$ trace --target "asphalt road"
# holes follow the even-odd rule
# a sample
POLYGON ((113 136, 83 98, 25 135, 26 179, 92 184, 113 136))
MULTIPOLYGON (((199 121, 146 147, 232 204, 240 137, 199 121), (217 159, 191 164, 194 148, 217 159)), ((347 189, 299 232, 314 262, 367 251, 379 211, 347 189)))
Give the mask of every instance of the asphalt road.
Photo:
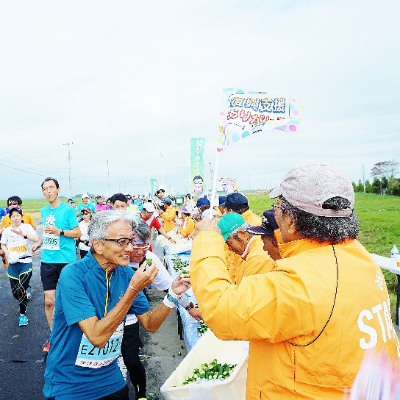
MULTIPOLYGON (((17 301, 12 295, 8 278, 0 260, 0 400, 43 400, 42 392, 46 360, 45 353, 42 352, 42 348, 49 338, 49 329, 44 315, 43 292, 40 276, 40 252, 33 259, 33 275, 31 280, 32 292, 32 298, 28 305, 26 314, 30 323, 24 327, 18 327, 19 310, 17 301)), ((177 315, 172 311, 157 333, 151 333, 141 330, 141 337, 145 345, 141 352, 141 358, 147 372, 147 399, 163 399, 159 389, 187 353, 186 347, 177 334, 177 315), (181 352, 181 357, 177 354, 181 352)), ((149 292, 152 309, 160 303, 165 294, 151 288, 149 292)), ((118 363, 125 378, 127 374, 121 358, 118 363)), ((128 378, 131 400, 135 398, 133 389, 128 378)), ((40 237, 42 233, 42 226, 38 226, 37 231, 40 237)))

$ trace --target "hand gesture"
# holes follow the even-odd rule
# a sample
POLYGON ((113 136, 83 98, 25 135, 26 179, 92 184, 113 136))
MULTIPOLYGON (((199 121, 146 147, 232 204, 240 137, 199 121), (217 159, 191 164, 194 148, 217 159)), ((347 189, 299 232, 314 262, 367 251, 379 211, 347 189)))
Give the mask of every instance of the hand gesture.
POLYGON ((220 229, 214 221, 207 217, 206 217, 200 221, 196 224, 195 230, 192 232, 192 236, 194 239, 196 235, 199 233, 203 231, 214 231, 218 233, 218 234, 222 234, 220 229))
POLYGON ((24 236, 24 234, 21 230, 20 228, 16 229, 11 229, 11 231, 21 236, 24 236))
POLYGON ((48 234, 55 234, 59 235, 60 233, 60 229, 55 226, 51 225, 47 225, 43 227, 44 232, 48 234))
POLYGON ((150 267, 145 260, 138 270, 134 274, 131 279, 130 285, 140 292, 142 290, 151 284, 156 276, 158 272, 158 268, 153 261, 150 267))
POLYGON ((172 282, 171 287, 172 291, 177 295, 180 295, 187 291, 191 286, 190 280, 190 276, 188 274, 186 277, 182 278, 179 276, 172 282))
POLYGON ((32 245, 31 250, 31 254, 34 255, 35 255, 36 250, 41 246, 41 241, 39 241, 32 245))

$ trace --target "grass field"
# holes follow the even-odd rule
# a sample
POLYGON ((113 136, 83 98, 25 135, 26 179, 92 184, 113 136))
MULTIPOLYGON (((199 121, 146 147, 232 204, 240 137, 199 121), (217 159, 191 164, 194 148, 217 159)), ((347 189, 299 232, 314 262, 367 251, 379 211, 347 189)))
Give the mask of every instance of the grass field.
MULTIPOLYGON (((361 233, 359 239, 369 252, 389 257, 391 248, 395 243, 400 249, 400 197, 387 195, 383 196, 367 193, 355 193, 355 209, 359 221, 361 233)), ((261 216, 266 209, 271 209, 272 200, 265 194, 246 194, 249 199, 250 207, 256 214, 261 216)), ((40 219, 39 209, 49 203, 43 198, 41 199, 33 199, 23 200, 23 207, 24 211, 31 213, 34 219, 40 219)), ((395 295, 397 288, 397 280, 396 275, 383 270, 386 279, 392 302, 392 314, 395 309, 395 295)), ((6 202, 1 200, 0 207, 5 208, 6 202)), ((82 202, 80 198, 75 198, 78 204, 82 202)), ((65 203, 68 199, 60 199, 65 203)))

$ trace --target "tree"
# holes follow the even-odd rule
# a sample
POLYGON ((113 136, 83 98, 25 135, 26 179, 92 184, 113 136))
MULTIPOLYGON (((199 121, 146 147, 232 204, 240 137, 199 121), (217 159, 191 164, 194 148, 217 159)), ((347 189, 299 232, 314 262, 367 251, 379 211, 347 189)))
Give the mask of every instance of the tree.
POLYGON ((365 183, 365 191, 366 193, 370 193, 374 192, 372 190, 371 183, 370 185, 369 180, 366 180, 365 183))
POLYGON ((387 180, 389 180, 391 176, 394 176, 398 173, 399 169, 399 162, 392 160, 393 161, 388 161, 380 162, 376 163, 372 169, 371 170, 371 176, 376 177, 386 177, 387 180))
POLYGON ((373 182, 372 185, 372 193, 381 194, 381 183, 379 179, 380 178, 375 177, 373 182))
POLYGON ((399 196, 400 196, 400 179, 397 179, 392 176, 389 180, 387 189, 387 193, 392 195, 399 196))
POLYGON ((364 192, 364 186, 361 181, 361 179, 360 179, 358 184, 357 187, 357 191, 360 192, 364 192))

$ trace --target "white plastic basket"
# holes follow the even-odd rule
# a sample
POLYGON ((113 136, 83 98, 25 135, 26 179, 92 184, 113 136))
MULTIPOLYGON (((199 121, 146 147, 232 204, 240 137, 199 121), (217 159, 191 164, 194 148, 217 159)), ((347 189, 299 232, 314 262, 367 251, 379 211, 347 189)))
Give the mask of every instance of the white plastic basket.
POLYGON ((212 400, 245 400, 246 396, 247 367, 248 349, 248 342, 240 341, 223 341, 218 339, 209 329, 200 339, 171 375, 165 382, 161 388, 161 392, 166 400, 199 400, 203 399, 212 400), (220 364, 237 364, 229 378, 222 380, 204 380, 182 386, 182 384, 187 376, 192 376, 194 368, 198 368, 204 363, 210 363, 213 359, 217 359, 220 364))

